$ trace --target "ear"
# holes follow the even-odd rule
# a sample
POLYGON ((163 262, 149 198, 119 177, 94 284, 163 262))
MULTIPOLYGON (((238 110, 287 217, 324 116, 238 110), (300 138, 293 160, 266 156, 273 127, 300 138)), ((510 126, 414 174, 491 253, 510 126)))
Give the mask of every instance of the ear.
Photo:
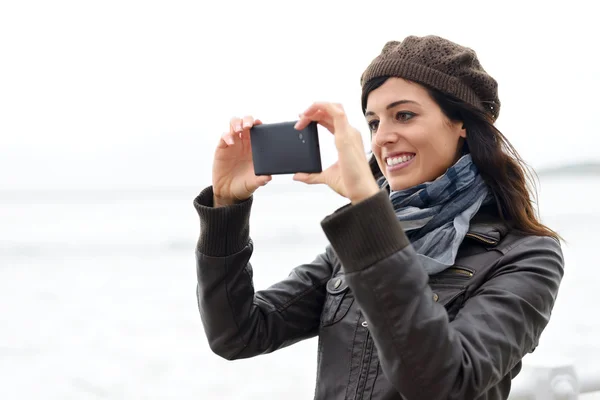
POLYGON ((463 122, 458 122, 457 125, 457 129, 459 137, 466 139, 467 135, 466 127, 465 126, 463 122))

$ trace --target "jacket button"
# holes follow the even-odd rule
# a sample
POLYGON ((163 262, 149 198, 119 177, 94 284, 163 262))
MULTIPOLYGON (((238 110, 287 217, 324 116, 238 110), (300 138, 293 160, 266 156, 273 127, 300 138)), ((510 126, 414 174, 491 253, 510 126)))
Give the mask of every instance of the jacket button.
POLYGON ((340 284, 341 286, 342 281, 343 280, 339 279, 335 282, 334 287, 335 289, 339 288, 340 284))
POLYGON ((437 293, 434 293, 433 295, 433 299, 436 303, 439 299, 439 297, 437 293))

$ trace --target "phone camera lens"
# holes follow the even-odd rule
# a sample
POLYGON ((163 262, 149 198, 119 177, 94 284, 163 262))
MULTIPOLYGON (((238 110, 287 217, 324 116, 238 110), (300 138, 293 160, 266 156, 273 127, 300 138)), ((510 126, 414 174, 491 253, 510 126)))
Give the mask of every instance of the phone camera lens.
POLYGON ((300 138, 298 139, 303 139, 303 134, 301 133, 299 133, 298 137, 300 138))

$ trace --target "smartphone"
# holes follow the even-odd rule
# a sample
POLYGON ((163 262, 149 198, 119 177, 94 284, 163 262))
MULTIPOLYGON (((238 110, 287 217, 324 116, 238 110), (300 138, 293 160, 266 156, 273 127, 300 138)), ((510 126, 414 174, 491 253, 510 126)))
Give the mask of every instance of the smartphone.
POLYGON ((299 172, 310 173, 317 173, 322 172, 322 166, 317 126, 317 122, 312 122, 302 130, 296 130, 294 127, 297 121, 255 125, 250 130, 250 139, 255 175, 271 175, 294 174, 299 172))

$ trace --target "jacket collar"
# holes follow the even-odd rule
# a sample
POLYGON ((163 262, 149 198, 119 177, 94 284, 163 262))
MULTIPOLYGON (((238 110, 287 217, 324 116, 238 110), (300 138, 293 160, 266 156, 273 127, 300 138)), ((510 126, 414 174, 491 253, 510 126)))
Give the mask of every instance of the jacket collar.
POLYGON ((470 223, 469 229, 466 236, 484 243, 488 245, 496 245, 507 235, 510 229, 508 225, 500 218, 494 204, 494 205, 482 207, 478 213, 473 218, 470 223))

